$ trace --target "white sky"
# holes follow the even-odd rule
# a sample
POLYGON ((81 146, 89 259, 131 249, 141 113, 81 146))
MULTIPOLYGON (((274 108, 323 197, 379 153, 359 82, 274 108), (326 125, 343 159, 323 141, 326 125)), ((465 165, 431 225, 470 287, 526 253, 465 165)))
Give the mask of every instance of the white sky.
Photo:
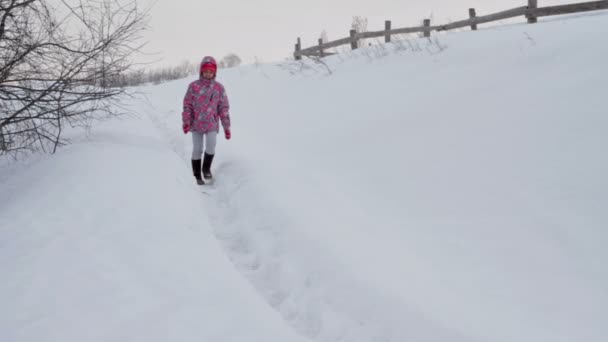
MULTIPOLYGON (((145 57, 146 61, 155 61, 155 66, 173 66, 184 60, 198 61, 205 55, 212 55, 219 58, 231 52, 238 54, 246 64, 258 59, 263 62, 282 60, 291 55, 297 36, 302 37, 303 48, 315 44, 323 30, 327 31, 329 41, 347 36, 353 16, 368 17, 368 30, 383 30, 385 20, 392 20, 392 28, 415 26, 423 19, 432 16, 436 24, 468 18, 468 7, 476 8, 478 15, 486 14, 528 4, 526 0, 330 0, 289 1, 285 0, 191 0, 179 1, 157 0, 151 12, 150 29, 144 36, 148 43, 146 51, 155 55, 145 57)), ((577 0, 539 0, 539 6, 546 6, 585 1, 577 0)), ((144 4, 149 4, 155 0, 137 0, 144 4)))

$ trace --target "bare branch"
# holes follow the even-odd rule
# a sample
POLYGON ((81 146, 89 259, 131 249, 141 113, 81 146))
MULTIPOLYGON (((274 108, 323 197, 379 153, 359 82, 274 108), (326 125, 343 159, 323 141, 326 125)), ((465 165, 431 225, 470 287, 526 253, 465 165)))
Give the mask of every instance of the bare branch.
POLYGON ((141 34, 146 27, 147 11, 140 11, 135 0, 61 0, 59 9, 49 7, 46 0, 0 0, 0 100, 0 155, 15 155, 20 152, 39 150, 53 152, 65 141, 61 138, 65 125, 76 126, 86 126, 93 120, 121 114, 120 99, 129 95, 125 87, 118 85, 108 86, 108 80, 119 77, 131 68, 130 56, 144 45, 139 43, 141 34))

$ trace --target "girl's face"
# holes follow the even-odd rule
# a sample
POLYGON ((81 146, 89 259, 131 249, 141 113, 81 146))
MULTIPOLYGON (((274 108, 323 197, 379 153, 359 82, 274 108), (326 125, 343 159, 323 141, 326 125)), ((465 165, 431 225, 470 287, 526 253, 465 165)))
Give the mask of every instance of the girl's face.
POLYGON ((206 79, 212 79, 214 75, 214 72, 211 70, 204 70, 202 73, 203 77, 206 79))

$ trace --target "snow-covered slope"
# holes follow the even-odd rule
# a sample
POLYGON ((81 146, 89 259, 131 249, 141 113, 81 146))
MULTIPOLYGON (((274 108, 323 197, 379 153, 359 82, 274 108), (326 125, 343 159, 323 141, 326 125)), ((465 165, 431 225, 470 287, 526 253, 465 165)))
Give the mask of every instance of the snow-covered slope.
POLYGON ((218 180, 213 186, 197 188, 189 171, 190 137, 180 133, 181 100, 189 79, 140 89, 148 97, 132 104, 138 116, 105 123, 56 154, 3 165, 0 171, 0 341, 192 341, 501 341, 605 341, 608 300, 608 213, 608 135, 606 99, 608 14, 598 14, 559 19, 536 25, 516 25, 439 36, 431 42, 417 39, 326 58, 326 64, 289 62, 220 71, 219 79, 227 88, 232 106, 233 140, 219 140, 214 172, 218 180))

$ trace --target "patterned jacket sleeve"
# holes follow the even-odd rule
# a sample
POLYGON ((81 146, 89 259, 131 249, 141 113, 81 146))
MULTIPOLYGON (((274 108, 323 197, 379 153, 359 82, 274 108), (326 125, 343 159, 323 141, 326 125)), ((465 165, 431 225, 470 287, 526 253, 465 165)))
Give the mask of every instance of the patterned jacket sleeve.
POLYGON ((228 97, 224 87, 222 85, 221 90, 221 95, 220 100, 218 104, 218 111, 222 126, 225 130, 229 130, 231 124, 229 112, 229 107, 230 109, 228 97))
POLYGON ((183 101, 183 105, 182 120, 184 124, 192 125, 194 119, 193 114, 194 110, 193 106, 193 102, 194 100, 192 94, 192 84, 190 84, 184 97, 183 101))

